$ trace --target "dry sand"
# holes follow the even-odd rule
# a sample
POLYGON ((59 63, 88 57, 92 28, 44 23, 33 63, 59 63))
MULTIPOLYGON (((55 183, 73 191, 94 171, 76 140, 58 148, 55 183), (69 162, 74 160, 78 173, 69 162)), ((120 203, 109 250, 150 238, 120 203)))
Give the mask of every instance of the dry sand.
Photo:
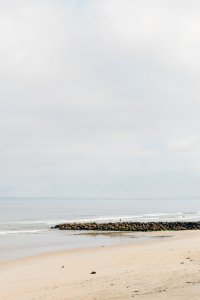
POLYGON ((174 235, 170 238, 156 239, 142 241, 138 243, 114 246, 99 247, 73 250, 48 254, 44 254, 12 261, 0 262, 0 300, 41 300, 45 299, 52 300, 63 300, 118 299, 144 299, 193 299, 200 299, 200 231, 187 231, 182 232, 147 233, 151 235, 174 235), (97 274, 90 274, 94 271, 97 274))

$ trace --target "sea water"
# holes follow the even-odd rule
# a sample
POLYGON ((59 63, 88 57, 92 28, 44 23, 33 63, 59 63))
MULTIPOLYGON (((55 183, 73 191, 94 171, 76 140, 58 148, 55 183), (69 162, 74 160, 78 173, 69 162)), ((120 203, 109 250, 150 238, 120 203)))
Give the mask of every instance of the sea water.
MULTIPOLYGON (((141 221, 145 222, 152 221, 200 221, 200 199, 139 199, 101 199, 95 198, 91 199, 63 198, 32 198, 26 197, 22 198, 0 198, 0 260, 8 259, 50 251, 81 247, 106 245, 118 243, 123 243, 138 240, 131 234, 132 240, 129 235, 90 235, 72 231, 60 231, 50 228, 59 223, 74 221, 79 222, 87 222, 91 221, 102 222, 111 221, 109 222, 120 221, 141 221)), ((145 238, 141 233, 141 238, 145 238)))

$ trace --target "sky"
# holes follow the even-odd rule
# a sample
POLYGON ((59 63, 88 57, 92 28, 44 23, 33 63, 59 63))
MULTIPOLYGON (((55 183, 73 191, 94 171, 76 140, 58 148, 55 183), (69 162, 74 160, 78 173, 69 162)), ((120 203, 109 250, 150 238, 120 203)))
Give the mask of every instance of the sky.
POLYGON ((200 197, 200 30, 200 2, 193 0, 187 1, 179 0, 58 0, 0 0, 0 197, 26 196, 40 197, 200 197))

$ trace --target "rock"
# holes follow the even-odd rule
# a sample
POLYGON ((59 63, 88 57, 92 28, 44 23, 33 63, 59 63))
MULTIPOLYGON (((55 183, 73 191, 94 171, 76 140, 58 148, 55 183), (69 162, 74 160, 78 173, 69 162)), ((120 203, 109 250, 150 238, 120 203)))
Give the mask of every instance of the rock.
POLYGON ((84 223, 79 223, 71 222, 73 223, 69 223, 59 224, 54 227, 52 227, 53 229, 66 230, 80 230, 101 231, 127 231, 131 232, 138 231, 142 232, 153 231, 163 231, 172 230, 176 231, 185 230, 200 230, 200 222, 119 222, 99 223, 92 222, 84 223))

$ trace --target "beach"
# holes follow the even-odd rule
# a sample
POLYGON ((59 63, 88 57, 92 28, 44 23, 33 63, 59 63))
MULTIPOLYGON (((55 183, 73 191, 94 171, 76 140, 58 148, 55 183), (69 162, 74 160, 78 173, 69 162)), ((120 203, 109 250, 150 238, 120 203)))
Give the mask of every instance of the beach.
POLYGON ((17 1, 0 1, 0 212, 0 300, 165 300, 200 300, 200 99, 199 75, 200 71, 200 40, 198 36, 200 29, 200 1, 120 0, 97 1, 93 0, 49 1, 21 0, 17 1))
POLYGON ((73 249, 43 254, 12 260, 2 261, 0 264, 0 280, 1 284, 0 293, 0 300, 32 300, 45 299, 52 300, 99 299, 99 300, 108 299, 199 299, 200 289, 200 231, 167 232, 163 232, 145 233, 146 236, 152 236, 156 238, 141 240, 137 243, 131 243, 119 245, 113 245, 73 249))

